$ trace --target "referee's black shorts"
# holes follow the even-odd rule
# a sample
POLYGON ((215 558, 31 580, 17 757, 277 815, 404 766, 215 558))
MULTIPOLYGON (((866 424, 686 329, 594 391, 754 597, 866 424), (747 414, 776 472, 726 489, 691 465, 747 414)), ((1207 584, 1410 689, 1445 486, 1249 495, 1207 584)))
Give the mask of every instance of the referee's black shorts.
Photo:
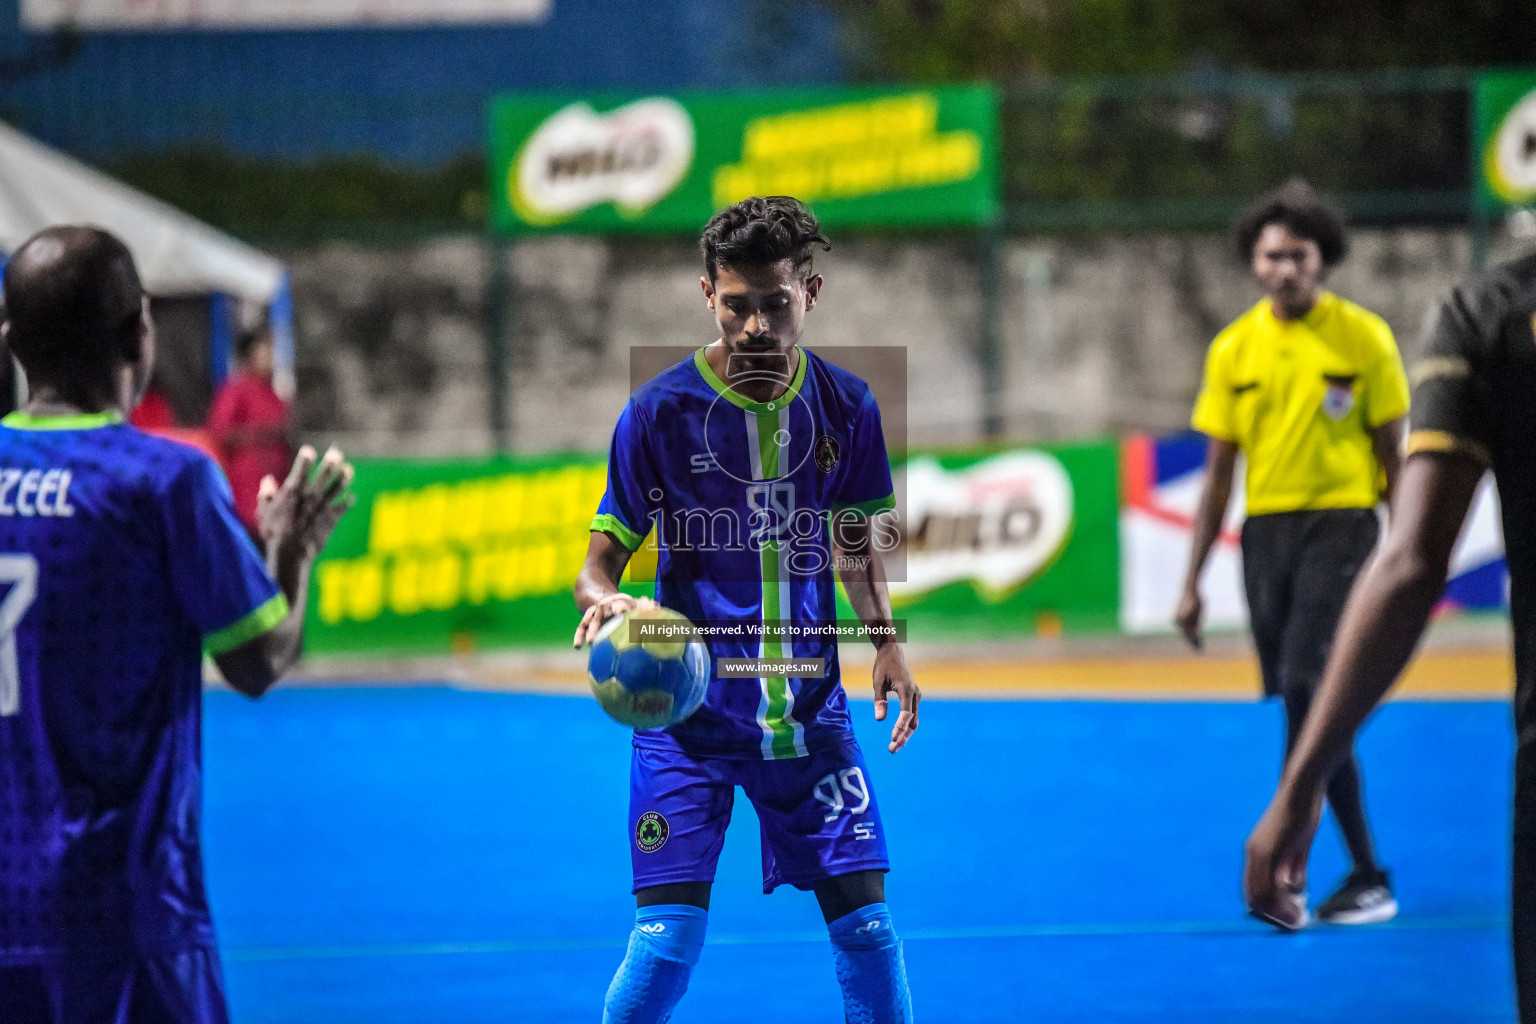
POLYGON ((1241 539, 1245 587, 1254 640, 1261 666, 1265 695, 1308 700, 1318 686, 1347 597, 1358 573, 1366 565, 1378 538, 1379 525, 1374 509, 1329 509, 1255 515, 1244 521, 1241 539))

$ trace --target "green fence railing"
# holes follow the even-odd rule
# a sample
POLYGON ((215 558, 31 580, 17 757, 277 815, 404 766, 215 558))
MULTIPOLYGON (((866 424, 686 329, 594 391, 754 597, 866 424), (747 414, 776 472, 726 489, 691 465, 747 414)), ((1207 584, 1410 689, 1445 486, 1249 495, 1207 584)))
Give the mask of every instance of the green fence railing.
MULTIPOLYGON (((1451 69, 1296 75, 1210 74, 1149 77, 1020 81, 1002 84, 1000 157, 1006 226, 1019 232, 1192 230, 1219 227, 1253 194, 1297 174, 1339 200, 1358 223, 1450 223, 1469 216, 1471 71, 1451 69)), ((134 112, 126 98, 47 95, 44 101, 20 103, 0 89, 0 116, 222 226, 261 240, 333 234, 378 235, 480 229, 486 214, 483 141, 487 95, 438 92, 406 104, 391 96, 158 99, 151 117, 134 112), (463 142, 459 156, 442 164, 392 162, 367 141, 388 138, 394 152, 426 151, 429 136, 440 153, 445 130, 463 142), (316 137, 340 140, 335 152, 316 152, 316 137), (307 140, 303 149, 283 146, 289 135, 307 140), (190 138, 171 129, 195 125, 190 138)))
POLYGON ((1291 176, 1302 176, 1337 199, 1356 221, 1425 222, 1463 220, 1468 214, 1470 72, 1446 70, 1335 75, 1162 77, 1020 83, 1008 87, 1002 109, 1003 187, 1009 226, 1017 230, 1054 232, 1209 228, 1224 224, 1255 194, 1291 176))

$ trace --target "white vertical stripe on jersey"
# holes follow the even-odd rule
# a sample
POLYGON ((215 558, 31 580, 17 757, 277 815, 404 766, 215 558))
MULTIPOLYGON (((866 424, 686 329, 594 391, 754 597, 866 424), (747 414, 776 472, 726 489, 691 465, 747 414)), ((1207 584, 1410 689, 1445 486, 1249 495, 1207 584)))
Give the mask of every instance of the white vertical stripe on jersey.
MULTIPOLYGON (((749 410, 743 410, 748 441, 747 445, 753 480, 763 480, 763 471, 759 441, 758 424, 756 414, 749 410)), ((768 713, 770 702, 767 677, 759 677, 761 695, 757 717, 757 721, 764 734, 761 750, 765 759, 774 759, 773 745, 774 733, 768 721, 768 713)), ((758 658, 766 657, 766 636, 760 633, 758 652, 758 658)))
POLYGON ((759 481, 764 480, 757 415, 749 410, 743 410, 748 436, 748 449, 753 480, 759 481))
MULTIPOLYGON (((797 618, 792 600, 792 583, 790 573, 791 552, 789 543, 780 543, 778 552, 780 596, 779 603, 781 620, 792 621, 797 618)), ((794 688, 790 680, 786 679, 786 705, 783 718, 791 725, 796 756, 807 756, 804 740, 804 727, 793 717, 794 699, 794 688)), ((776 439, 790 437, 790 408, 793 403, 787 402, 778 410, 776 439)), ((787 658, 794 657, 794 637, 785 637, 782 655, 787 658)), ((779 455, 779 474, 785 475, 785 457, 791 454, 784 445, 779 455)), ((791 523, 785 523, 786 532, 792 537, 791 523)), ((792 518, 797 510, 790 510, 792 518)))

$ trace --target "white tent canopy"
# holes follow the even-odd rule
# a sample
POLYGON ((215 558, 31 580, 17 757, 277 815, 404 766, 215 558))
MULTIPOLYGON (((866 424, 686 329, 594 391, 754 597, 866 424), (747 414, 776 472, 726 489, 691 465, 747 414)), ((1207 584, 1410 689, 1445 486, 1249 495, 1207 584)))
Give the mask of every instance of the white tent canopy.
POLYGON ((158 200, 152 198, 0 123, 0 252, 10 254, 35 232, 57 224, 93 224, 120 236, 132 252, 146 289, 156 295, 190 295, 221 292, 264 305, 272 303, 284 289, 286 270, 281 262, 158 200))

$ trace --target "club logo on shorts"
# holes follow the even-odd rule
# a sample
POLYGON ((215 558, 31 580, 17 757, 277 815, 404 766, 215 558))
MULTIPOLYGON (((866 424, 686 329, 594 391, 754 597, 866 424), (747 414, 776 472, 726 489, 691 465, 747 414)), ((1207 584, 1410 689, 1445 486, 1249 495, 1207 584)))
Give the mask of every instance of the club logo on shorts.
POLYGON ((1354 409, 1355 401, 1353 387, 1357 378, 1353 376, 1345 376, 1325 375, 1327 388, 1323 403, 1323 412, 1336 422, 1343 420, 1354 409))
POLYGON ((646 811, 638 820, 635 832, 635 842, 641 853, 654 853, 667 843, 670 829, 666 818, 658 812, 646 811))
POLYGON ((817 467, 824 474, 830 474, 837 466, 840 456, 840 447, 836 439, 832 435, 824 434, 817 441, 814 448, 814 456, 817 467))

